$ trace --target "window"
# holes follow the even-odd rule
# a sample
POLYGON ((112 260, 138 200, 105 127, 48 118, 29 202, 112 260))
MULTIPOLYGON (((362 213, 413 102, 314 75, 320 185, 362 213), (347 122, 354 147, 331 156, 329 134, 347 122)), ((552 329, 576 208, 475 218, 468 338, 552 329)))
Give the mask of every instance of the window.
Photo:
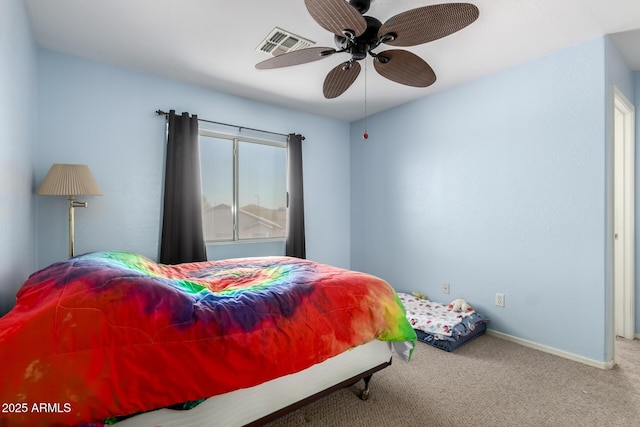
POLYGON ((200 134, 200 143, 203 208, 203 225, 206 242, 214 242, 265 239, 284 239, 286 229, 286 143, 220 134, 201 129, 200 134))

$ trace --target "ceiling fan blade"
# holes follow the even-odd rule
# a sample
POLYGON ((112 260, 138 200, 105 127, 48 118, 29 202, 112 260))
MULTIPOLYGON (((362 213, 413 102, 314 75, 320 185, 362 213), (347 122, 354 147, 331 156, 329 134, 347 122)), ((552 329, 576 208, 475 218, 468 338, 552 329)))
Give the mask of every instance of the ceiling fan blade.
POLYGON ((479 17, 479 10, 475 5, 468 3, 447 3, 421 7, 398 14, 386 21, 378 31, 378 35, 384 43, 395 46, 413 46, 429 42, 447 36, 460 30, 474 22, 479 17), (384 35, 394 35, 395 39, 389 40, 384 35))
POLYGON ((337 52, 335 49, 327 47, 314 47, 310 48, 307 48, 285 53, 263 61, 255 65, 255 68, 260 69, 269 69, 285 67, 307 63, 323 59, 337 52))
POLYGON ((436 76, 433 70, 423 59, 409 51, 397 49, 383 51, 378 54, 374 61, 374 67, 379 74, 388 79, 404 85, 418 87, 428 87, 436 81, 436 76))
POLYGON ((361 67, 359 63, 354 61, 352 62, 347 61, 338 65, 329 72, 325 79, 323 87, 323 93, 326 99, 331 99, 336 98, 346 91, 354 82, 360 73, 361 67))
POLYGON ((305 4, 312 18, 322 27, 331 32, 340 36, 345 36, 345 30, 351 32, 355 36, 359 36, 366 30, 367 26, 365 18, 352 6, 344 0, 305 0, 305 4))

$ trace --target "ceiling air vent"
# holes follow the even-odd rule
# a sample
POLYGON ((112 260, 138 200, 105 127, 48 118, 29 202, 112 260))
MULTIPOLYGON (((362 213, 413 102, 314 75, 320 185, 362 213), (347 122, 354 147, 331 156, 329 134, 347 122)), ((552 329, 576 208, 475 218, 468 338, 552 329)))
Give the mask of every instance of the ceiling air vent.
POLYGON ((259 45, 256 49, 257 50, 272 56, 277 56, 289 52, 310 47, 315 45, 315 42, 309 40, 296 35, 277 27, 271 31, 271 32, 259 45))

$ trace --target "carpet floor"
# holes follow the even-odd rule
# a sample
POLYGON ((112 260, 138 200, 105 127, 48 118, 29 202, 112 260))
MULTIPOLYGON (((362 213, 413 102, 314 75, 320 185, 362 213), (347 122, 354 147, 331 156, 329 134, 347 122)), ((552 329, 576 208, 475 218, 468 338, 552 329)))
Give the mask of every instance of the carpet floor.
POLYGON ((328 426, 420 426, 447 427, 451 426, 510 427, 516 426, 587 427, 640 426, 640 340, 629 341, 619 338, 616 343, 616 366, 610 370, 599 369, 526 347, 489 335, 484 335, 450 353, 419 342, 411 362, 406 363, 394 357, 393 365, 373 375, 370 399, 362 402, 358 397, 363 382, 339 391, 268 424, 269 427, 328 426))

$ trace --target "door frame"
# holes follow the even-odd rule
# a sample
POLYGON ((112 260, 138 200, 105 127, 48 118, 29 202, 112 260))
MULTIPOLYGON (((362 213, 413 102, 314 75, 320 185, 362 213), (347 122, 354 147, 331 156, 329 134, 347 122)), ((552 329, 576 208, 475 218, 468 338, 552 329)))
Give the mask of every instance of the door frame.
POLYGON ((616 171, 621 166, 624 170, 622 175, 623 187, 620 191, 622 195, 622 199, 614 197, 614 203, 613 260, 614 277, 612 306, 614 312, 613 341, 618 334, 627 339, 633 339, 635 335, 635 225, 634 218, 635 192, 635 108, 618 88, 613 85, 613 130, 614 152, 614 195, 616 187, 615 179, 616 171), (616 150, 622 150, 622 165, 617 164, 616 157, 616 150), (622 123, 617 123, 616 112, 621 114, 622 123), (617 239, 623 239, 616 252, 617 239), (620 325, 620 335, 616 325, 620 325))

